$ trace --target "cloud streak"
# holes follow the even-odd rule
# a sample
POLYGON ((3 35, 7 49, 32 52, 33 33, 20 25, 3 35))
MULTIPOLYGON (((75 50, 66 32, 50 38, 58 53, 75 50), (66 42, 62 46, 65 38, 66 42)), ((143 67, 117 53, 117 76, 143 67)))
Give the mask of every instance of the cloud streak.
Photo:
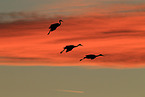
MULTIPOLYGON (((26 65, 27 62, 29 66, 33 65, 58 66, 95 66, 117 68, 137 68, 145 66, 144 56, 145 50, 144 51, 145 45, 144 47, 145 39, 145 31, 144 27, 145 23, 142 21, 145 21, 145 13, 139 12, 143 15, 138 15, 138 11, 125 16, 121 14, 102 14, 102 15, 94 13, 92 14, 88 14, 87 16, 83 15, 71 17, 65 17, 61 16, 64 22, 57 30, 53 32, 48 37, 47 34, 49 25, 53 23, 58 22, 59 18, 58 17, 50 18, 46 18, 42 16, 35 14, 37 16, 30 15, 33 20, 29 20, 27 14, 4 14, 13 18, 17 18, 21 15, 24 19, 22 20, 18 20, 11 22, 0 22, 0 42, 1 46, 0 49, 0 53, 1 57, 0 62, 3 65, 26 65), (64 53, 60 55, 59 52, 67 45, 76 45, 80 43, 84 45, 82 48, 77 48, 68 53, 64 53), (105 55, 104 57, 97 58, 94 60, 85 60, 79 63, 79 60, 87 54, 98 54, 101 53, 105 55)), ((2 17, 5 15, 3 14, 2 17)))

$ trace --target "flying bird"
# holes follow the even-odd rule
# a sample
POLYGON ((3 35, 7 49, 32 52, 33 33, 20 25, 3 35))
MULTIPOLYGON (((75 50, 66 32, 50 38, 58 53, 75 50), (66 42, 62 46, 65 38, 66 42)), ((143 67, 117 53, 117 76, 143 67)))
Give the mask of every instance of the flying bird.
POLYGON ((82 59, 79 60, 82 61, 84 59, 92 59, 90 60, 97 58, 95 57, 103 56, 105 55, 100 54, 98 55, 91 54, 87 55, 82 59))
POLYGON ((74 48, 80 46, 84 46, 82 44, 78 44, 77 46, 72 45, 68 45, 64 47, 64 50, 60 52, 60 55, 63 51, 67 50, 65 51, 68 52, 72 50, 74 48))
POLYGON ((50 32, 56 30, 56 28, 60 26, 62 24, 60 23, 64 21, 60 20, 59 19, 59 23, 55 23, 50 25, 49 29, 50 29, 48 33, 49 36, 50 32))

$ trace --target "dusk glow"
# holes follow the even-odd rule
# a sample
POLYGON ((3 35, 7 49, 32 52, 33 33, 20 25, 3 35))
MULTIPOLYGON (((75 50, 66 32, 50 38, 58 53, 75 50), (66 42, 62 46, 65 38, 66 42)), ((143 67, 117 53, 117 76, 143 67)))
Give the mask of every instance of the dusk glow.
MULTIPOLYGON (((128 12, 130 13, 110 14, 103 14, 99 15, 95 14, 82 15, 70 17, 61 16, 61 18, 64 21, 60 27, 59 27, 48 36, 47 34, 49 30, 49 26, 53 23, 57 22, 60 18, 56 17, 52 18, 46 18, 40 17, 33 20, 29 20, 29 17, 22 20, 10 22, 5 22, 0 24, 1 29, 0 30, 1 37, 0 41, 2 46, 0 47, 1 55, 0 61, 2 65, 6 65, 29 66, 70 66, 100 66, 107 67, 128 68, 145 67, 144 62, 145 44, 144 46, 145 40, 144 26, 145 14, 142 12, 128 12), (84 47, 80 47, 70 52, 60 55, 59 52, 67 45, 76 45, 81 43, 84 47), (80 58, 87 54, 100 54, 100 53, 104 54, 104 57, 97 58, 94 60, 86 60, 83 62, 79 62, 80 58)), ((7 15, 10 16, 12 15, 7 15)))
POLYGON ((0 51, 0 97, 145 97, 145 55, 145 0, 0 0, 0 51))

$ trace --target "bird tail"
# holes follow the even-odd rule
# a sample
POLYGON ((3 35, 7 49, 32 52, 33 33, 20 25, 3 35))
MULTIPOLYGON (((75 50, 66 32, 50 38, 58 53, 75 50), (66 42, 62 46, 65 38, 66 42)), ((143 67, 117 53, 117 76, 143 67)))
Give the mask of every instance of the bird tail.
POLYGON ((85 60, 85 57, 79 60, 82 61, 84 58, 85 60))
POLYGON ((60 54, 62 54, 65 49, 61 51, 60 54))

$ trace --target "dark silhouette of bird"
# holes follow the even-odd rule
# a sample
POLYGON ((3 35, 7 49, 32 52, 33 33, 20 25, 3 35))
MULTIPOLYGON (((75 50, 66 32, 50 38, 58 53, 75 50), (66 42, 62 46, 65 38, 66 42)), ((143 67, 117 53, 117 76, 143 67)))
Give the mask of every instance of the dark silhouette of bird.
POLYGON ((59 23, 55 23, 50 25, 49 29, 50 29, 48 33, 49 36, 50 32, 56 30, 56 28, 60 26, 62 24, 60 23, 64 21, 60 20, 59 19, 59 23))
POLYGON ((74 48, 80 46, 84 46, 82 44, 78 44, 77 46, 72 45, 68 45, 64 47, 64 50, 60 52, 60 55, 63 51, 67 50, 65 51, 68 52, 72 50, 74 48))
POLYGON ((105 55, 100 54, 98 55, 91 54, 87 55, 82 59, 79 60, 82 61, 84 59, 92 59, 90 60, 97 58, 95 57, 103 56, 105 55))

